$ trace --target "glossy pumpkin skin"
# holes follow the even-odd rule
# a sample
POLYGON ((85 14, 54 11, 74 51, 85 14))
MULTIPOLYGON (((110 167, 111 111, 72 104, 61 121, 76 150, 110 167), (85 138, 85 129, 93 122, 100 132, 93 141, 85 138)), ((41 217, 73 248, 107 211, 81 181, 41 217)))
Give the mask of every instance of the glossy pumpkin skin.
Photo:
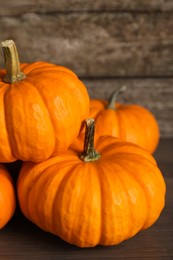
POLYGON ((118 137, 126 141, 134 143, 147 150, 148 152, 153 153, 157 148, 160 136, 158 124, 153 114, 147 109, 143 107, 138 105, 130 104, 131 105, 125 104, 115 103, 114 108, 105 108, 109 103, 103 100, 93 99, 90 102, 90 113, 89 117, 93 118, 95 119, 96 133, 99 135, 111 135, 115 137, 118 137))
POLYGON ((21 70, 27 77, 12 84, 2 82, 5 75, 5 70, 0 70, 0 127, 1 131, 0 140, 0 162, 11 162, 19 159, 25 161, 33 161, 38 162, 46 159, 52 155, 65 151, 77 136, 82 122, 88 116, 89 110, 89 97, 85 86, 72 71, 64 67, 44 62, 37 62, 30 64, 21 64, 21 70))
POLYGON ((151 226, 158 218, 165 204, 165 183, 161 173, 157 166, 153 157, 146 151, 133 144, 121 141, 117 138, 109 136, 103 136, 96 140, 95 149, 102 155, 97 161, 89 162, 82 161, 79 157, 83 148, 82 142, 69 149, 64 153, 40 163, 24 163, 20 173, 17 186, 20 208, 25 216, 43 230, 54 234, 71 244, 81 247, 93 247, 97 245, 115 245, 134 236, 138 232, 151 226))
POLYGON ((0 229, 4 227, 6 225, 13 215, 16 207, 16 199, 14 187, 12 179, 6 168, 1 165, 0 166, 0 229))

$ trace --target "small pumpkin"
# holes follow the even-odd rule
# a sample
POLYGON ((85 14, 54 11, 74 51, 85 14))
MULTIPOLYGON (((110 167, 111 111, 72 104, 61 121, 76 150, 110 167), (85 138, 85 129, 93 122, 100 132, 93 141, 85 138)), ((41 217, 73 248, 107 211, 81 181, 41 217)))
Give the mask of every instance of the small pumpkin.
POLYGON ((127 88, 124 86, 113 92, 108 102, 104 100, 95 99, 91 99, 90 104, 90 117, 95 118, 96 132, 99 135, 111 135, 136 144, 147 150, 148 152, 153 153, 158 145, 160 135, 159 131, 159 127, 156 119, 152 113, 147 109, 141 106, 134 104, 121 104, 116 102, 118 94, 122 92, 127 88))
POLYGON ((0 229, 2 229, 9 221, 12 217, 14 213, 16 206, 16 199, 14 186, 13 181, 9 173, 5 167, 1 165, 0 166, 0 229))
POLYGON ((6 70, 0 69, 0 127, 1 131, 0 140, 0 162, 11 162, 19 159, 23 161, 33 161, 37 162, 46 159, 52 155, 65 151, 77 136, 82 122, 89 112, 89 98, 88 93, 84 85, 73 72, 65 67, 59 66, 45 62, 36 62, 29 64, 20 64, 15 44, 12 40, 8 40, 1 43, 2 49, 4 54, 6 70))
POLYGON ((146 151, 134 144, 124 142, 117 138, 110 136, 101 136, 95 143, 96 151, 94 147, 94 120, 88 119, 85 139, 84 152, 82 143, 77 143, 80 145, 68 149, 66 152, 39 163, 25 162, 22 167, 17 184, 17 188, 20 207, 25 216, 43 230, 54 234, 71 244, 81 247, 93 247, 97 245, 115 245, 134 236, 138 232, 151 226, 158 218, 165 204, 165 193, 166 189, 164 180, 154 158, 146 151))

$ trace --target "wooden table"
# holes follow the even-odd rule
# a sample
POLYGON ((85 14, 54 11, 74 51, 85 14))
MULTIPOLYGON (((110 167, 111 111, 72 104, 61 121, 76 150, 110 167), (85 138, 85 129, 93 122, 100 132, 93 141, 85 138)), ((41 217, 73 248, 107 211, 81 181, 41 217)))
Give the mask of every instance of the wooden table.
MULTIPOLYGON (((94 248, 81 249, 68 244, 57 237, 42 231, 23 217, 18 208, 13 218, 4 229, 0 230, 0 260, 29 259, 74 259, 105 259, 103 260, 112 259, 131 259, 168 260, 173 260, 173 139, 165 139, 160 141, 160 144, 154 156, 157 159, 159 166, 163 173, 167 186, 166 206, 159 219, 153 226, 146 230, 139 233, 134 237, 129 240, 122 243, 117 246, 106 247, 98 246, 94 248)), ((17 179, 17 169, 19 165, 15 164, 8 165, 11 170, 14 169, 14 175, 17 179)))

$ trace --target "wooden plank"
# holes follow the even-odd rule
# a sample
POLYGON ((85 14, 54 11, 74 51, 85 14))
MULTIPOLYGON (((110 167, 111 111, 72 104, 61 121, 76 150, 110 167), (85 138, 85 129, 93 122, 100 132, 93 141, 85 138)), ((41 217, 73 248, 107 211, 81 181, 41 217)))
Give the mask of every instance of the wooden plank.
POLYGON ((1 3, 0 16, 19 15, 29 12, 45 13, 50 12, 75 12, 73 11, 81 12, 85 11, 89 12, 98 11, 117 11, 148 12, 153 12, 158 11, 165 12, 173 10, 173 0, 141 0, 139 4, 139 0, 122 0, 124 1, 118 0, 94 0, 96 1, 90 0, 52 0, 54 1, 40 0, 37 1, 33 0, 10 0, 6 1, 2 0, 0 2, 1 3))
POLYGON ((173 137, 173 78, 171 79, 103 79, 99 80, 95 79, 91 80, 83 79, 83 81, 87 87, 91 98, 108 99, 111 93, 117 88, 121 86, 126 85, 127 89, 125 93, 121 94, 118 101, 125 103, 133 103, 141 105, 149 109, 155 116, 159 124, 161 135, 163 137, 173 137))
MULTIPOLYGON (((167 168, 172 167, 172 154, 170 152, 172 148, 173 150, 173 138, 169 139, 171 138, 164 139, 166 138, 163 139, 163 137, 160 141, 159 145, 154 154, 154 156, 161 166, 161 164, 167 165, 167 168)), ((172 170, 170 170, 169 173, 170 174, 165 176, 170 177, 172 177, 173 179, 173 175, 171 173, 172 170)), ((165 169, 166 170, 166 166, 165 169)), ((164 172, 166 173, 166 171, 164 172)))
MULTIPOLYGON (((148 77, 159 76, 173 76, 173 36, 172 32, 173 24, 173 14, 169 13, 138 14, 126 13, 103 13, 99 14, 87 13, 77 13, 49 15, 43 15, 30 13, 19 17, 0 17, 0 41, 11 38, 15 40, 21 57, 21 61, 31 62, 37 60, 44 60, 55 63, 59 63, 72 69, 80 76, 87 77, 133 77, 144 76, 148 77)), ((4 66, 2 57, 0 60, 0 67, 4 66)))

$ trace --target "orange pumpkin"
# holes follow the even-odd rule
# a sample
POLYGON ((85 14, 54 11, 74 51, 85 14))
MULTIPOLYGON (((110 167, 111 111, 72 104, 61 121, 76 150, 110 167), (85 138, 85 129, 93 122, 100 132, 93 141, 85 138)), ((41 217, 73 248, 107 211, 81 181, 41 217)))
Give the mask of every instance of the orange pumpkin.
POLYGON ((1 131, 0 140, 0 162, 11 162, 19 159, 25 161, 39 161, 44 160, 53 155, 65 151, 77 136, 82 122, 88 115, 89 109, 89 97, 85 86, 72 71, 64 67, 44 62, 35 62, 31 64, 19 64, 17 51, 13 40, 2 42, 2 47, 4 54, 6 70, 0 70, 0 127, 1 131))
POLYGON ((159 139, 159 129, 158 124, 153 114, 147 109, 141 106, 133 104, 125 104, 115 103, 116 100, 119 93, 125 90, 125 86, 115 91, 112 95, 109 102, 103 100, 93 99, 90 102, 90 117, 95 118, 96 132, 99 135, 110 135, 122 138, 122 139, 136 144, 147 150, 148 152, 153 153, 158 145, 159 139))
POLYGON ((134 236, 138 232, 151 226, 158 218, 165 204, 165 183, 161 173, 153 157, 146 151, 134 144, 123 142, 117 138, 110 136, 103 136, 96 140, 95 144, 96 150, 94 148, 93 134, 94 130, 93 120, 87 120, 87 127, 84 150, 82 154, 82 142, 78 147, 69 149, 60 155, 39 163, 25 162, 19 175, 17 186, 20 208, 25 216, 43 230, 53 233, 69 243, 82 247, 92 247, 98 245, 115 245, 134 236))
POLYGON ((6 169, 6 168, 1 165, 0 166, 0 229, 4 227, 12 217, 14 213, 16 206, 16 201, 15 192, 13 184, 13 181, 10 175, 6 169))

